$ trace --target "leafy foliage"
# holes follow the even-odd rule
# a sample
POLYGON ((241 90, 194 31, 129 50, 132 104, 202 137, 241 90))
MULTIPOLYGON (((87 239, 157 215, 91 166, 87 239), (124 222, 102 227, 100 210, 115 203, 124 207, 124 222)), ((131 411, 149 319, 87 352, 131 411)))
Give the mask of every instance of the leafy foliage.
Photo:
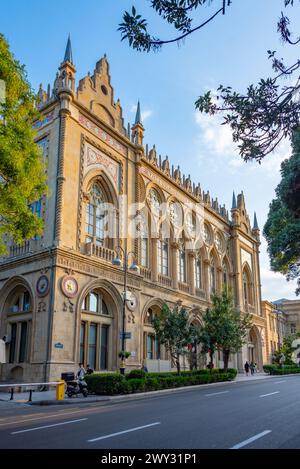
POLYGON ((268 252, 270 257, 272 270, 280 272, 286 276, 287 280, 298 279, 298 287, 295 294, 300 294, 300 130, 295 132, 292 144, 292 156, 281 164, 281 171, 282 179, 276 189, 276 198, 271 201, 267 221, 264 227, 264 235, 268 244, 268 252))
POLYGON ((230 353, 234 353, 238 352, 246 341, 248 331, 251 326, 251 319, 249 314, 243 316, 234 306, 231 292, 224 289, 221 295, 214 295, 212 299, 212 307, 207 309, 202 319, 203 323, 199 335, 199 339, 203 345, 203 352, 209 352, 212 358, 213 353, 217 350, 223 351, 224 357, 224 371, 227 372, 229 357, 230 353))
POLYGON ((139 51, 155 51, 161 48, 164 44, 181 41, 187 36, 197 30, 202 28, 220 14, 225 13, 226 6, 231 5, 231 0, 151 0, 151 7, 169 24, 173 25, 175 29, 182 34, 173 39, 167 40, 162 40, 150 34, 147 29, 148 25, 147 21, 138 14, 135 7, 132 7, 131 13, 127 12, 123 13, 123 21, 119 26, 118 30, 122 33, 122 41, 127 39, 130 46, 139 51), (194 18, 191 16, 199 7, 208 6, 215 1, 219 2, 220 8, 216 11, 206 20, 195 27, 193 27, 194 18))
MULTIPOLYGON (((285 64, 284 59, 277 57, 275 50, 268 50, 268 57, 272 63, 272 68, 276 75, 259 81, 256 85, 251 84, 244 93, 235 92, 230 86, 219 85, 217 96, 209 92, 202 95, 194 102, 197 110, 211 115, 220 114, 224 117, 222 124, 227 124, 231 129, 233 141, 237 143, 241 157, 245 160, 255 160, 259 162, 276 148, 284 138, 291 138, 300 121, 300 101, 297 97, 300 91, 299 60, 292 64, 285 64), (289 86, 282 84, 280 80, 286 77, 294 77, 294 83, 289 86)), ((155 51, 160 49, 166 44, 181 41, 187 36, 204 27, 218 16, 226 13, 233 0, 151 0, 151 6, 162 19, 173 26, 181 34, 174 39, 162 40, 149 34, 147 21, 132 8, 132 13, 124 12, 123 21, 119 26, 123 40, 127 39, 130 46, 139 51, 155 51), (193 27, 193 14, 212 4, 220 6, 206 21, 193 27)), ((300 37, 294 38, 290 26, 290 18, 282 12, 276 27, 283 43, 292 46, 299 45, 300 37)), ((296 6, 296 0, 284 0, 283 4, 285 8, 296 6)))
POLYGON ((273 359, 274 363, 279 364, 283 363, 288 366, 293 365, 297 366, 293 360, 292 357, 294 351, 298 347, 294 348, 292 345, 293 341, 297 338, 299 338, 300 334, 299 333, 297 334, 291 335, 284 337, 283 342, 279 349, 275 351, 273 355, 273 359))
POLYGON ((176 363, 178 374, 180 371, 180 357, 186 352, 186 348, 189 343, 191 343, 194 338, 195 332, 195 328, 189 322, 188 312, 183 308, 180 309, 176 306, 172 311, 165 303, 159 315, 155 316, 153 323, 153 326, 158 340, 160 344, 165 345, 166 349, 170 354, 172 358, 176 363))
POLYGON ((4 235, 11 237, 15 243, 19 243, 41 232, 43 226, 42 220, 36 217, 29 208, 29 204, 39 199, 46 192, 45 173, 40 148, 34 142, 35 132, 32 127, 32 121, 39 116, 35 107, 35 98, 28 82, 24 67, 12 56, 7 42, 2 34, 0 34, 0 79, 5 82, 6 90, 5 102, 0 105, 0 254, 7 252, 4 242, 4 235))

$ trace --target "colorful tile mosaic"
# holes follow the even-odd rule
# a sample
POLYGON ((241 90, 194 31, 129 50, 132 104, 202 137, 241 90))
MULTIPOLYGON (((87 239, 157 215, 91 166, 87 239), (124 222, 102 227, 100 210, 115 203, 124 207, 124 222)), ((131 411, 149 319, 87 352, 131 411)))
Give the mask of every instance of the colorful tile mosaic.
POLYGON ((127 151, 126 147, 118 142, 100 128, 93 123, 82 115, 80 113, 79 118, 79 123, 96 135, 103 141, 112 147, 120 153, 125 156, 127 155, 127 151))

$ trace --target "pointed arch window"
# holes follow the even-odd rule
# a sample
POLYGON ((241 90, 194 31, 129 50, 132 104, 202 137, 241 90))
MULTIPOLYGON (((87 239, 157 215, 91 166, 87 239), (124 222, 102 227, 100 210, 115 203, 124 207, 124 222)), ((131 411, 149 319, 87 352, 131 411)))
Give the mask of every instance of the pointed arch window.
POLYGON ((202 260, 200 255, 199 255, 195 257, 194 262, 194 266, 195 272, 194 276, 195 280, 195 287, 199 289, 203 288, 202 287, 202 260))
POLYGON ((187 281, 186 268, 186 253, 184 240, 179 243, 178 256, 178 279, 179 281, 184 283, 187 281))
POLYGON ((243 286, 244 304, 247 309, 247 306, 252 304, 252 292, 251 279, 249 274, 245 269, 243 272, 243 286))
POLYGON ((229 282, 228 274, 228 270, 226 265, 224 262, 222 267, 223 273, 223 288, 227 290, 228 290, 229 282))
POLYGON ((169 275, 169 240, 168 238, 164 238, 162 233, 162 229, 160 229, 160 235, 157 244, 157 263, 158 273, 167 276, 169 275))
POLYGON ((210 290, 211 294, 215 294, 216 292, 216 269, 215 262, 213 258, 211 258, 210 265, 210 290))
POLYGON ((86 215, 85 226, 86 242, 94 242, 99 245, 104 245, 105 239, 104 220, 105 222, 105 212, 104 208, 105 200, 103 192, 99 184, 94 183, 91 188, 89 196, 89 200, 86 206, 86 215))
POLYGON ((147 268, 149 265, 149 246, 148 231, 147 226, 145 221, 141 226, 141 264, 142 266, 147 268))

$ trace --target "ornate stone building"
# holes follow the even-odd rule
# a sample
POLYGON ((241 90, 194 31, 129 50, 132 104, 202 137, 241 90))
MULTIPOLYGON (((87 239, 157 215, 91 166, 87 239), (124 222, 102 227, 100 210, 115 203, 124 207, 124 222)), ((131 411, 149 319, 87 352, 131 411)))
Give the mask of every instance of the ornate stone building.
MULTIPOLYGON (((254 360, 261 366, 266 357, 264 338, 265 322, 261 308, 259 256, 259 229, 255 218, 252 229, 242 193, 234 197, 230 214, 197 185, 170 164, 169 160, 158 155, 154 145, 150 150, 143 143, 144 132, 139 104, 134 125, 125 129, 120 101, 115 101, 106 55, 97 63, 93 74, 85 76, 75 88, 76 69, 73 62, 70 39, 51 91, 39 89, 41 119, 34 123, 37 132, 37 143, 42 147, 47 169, 49 193, 31 207, 46 222, 43 235, 27 241, 21 246, 9 245, 9 254, 0 261, 0 337, 5 339, 6 363, 0 364, 0 380, 51 380, 60 378, 61 372, 77 370, 79 360, 99 370, 117 370, 120 364, 118 354, 122 347, 120 336, 123 324, 124 267, 113 264, 119 244, 130 252, 129 263, 135 262, 140 268, 137 272, 128 269, 125 318, 124 329, 131 338, 126 339, 126 350, 132 352, 126 367, 139 367, 145 359, 149 369, 158 369, 168 358, 155 339, 152 321, 164 303, 186 307, 194 324, 201 321, 201 314, 209 306, 212 292, 220 292, 225 284, 233 287, 236 306, 243 312, 248 311, 253 315, 253 326, 249 334, 248 342, 237 356, 231 357, 230 365, 242 368, 246 359, 254 360), (204 240, 198 245, 189 242, 202 231, 204 240), (199 228, 197 219, 199 207, 204 224, 199 228), (131 232, 133 223, 140 236, 124 235, 131 232), (142 216, 145 208, 151 210, 150 215, 142 216), (130 211, 135 203, 136 211, 130 211), (184 223, 177 223, 180 217, 184 223)), ((216 365, 222 366, 222 358, 219 354, 215 359, 216 365)))

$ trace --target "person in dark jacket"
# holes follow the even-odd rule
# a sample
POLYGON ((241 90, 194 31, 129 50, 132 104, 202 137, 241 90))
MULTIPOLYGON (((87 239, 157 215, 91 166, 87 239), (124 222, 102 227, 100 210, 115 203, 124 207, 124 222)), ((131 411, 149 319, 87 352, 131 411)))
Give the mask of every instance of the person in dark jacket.
POLYGON ((249 370, 250 366, 247 360, 244 366, 245 371, 247 376, 249 375, 249 370))

